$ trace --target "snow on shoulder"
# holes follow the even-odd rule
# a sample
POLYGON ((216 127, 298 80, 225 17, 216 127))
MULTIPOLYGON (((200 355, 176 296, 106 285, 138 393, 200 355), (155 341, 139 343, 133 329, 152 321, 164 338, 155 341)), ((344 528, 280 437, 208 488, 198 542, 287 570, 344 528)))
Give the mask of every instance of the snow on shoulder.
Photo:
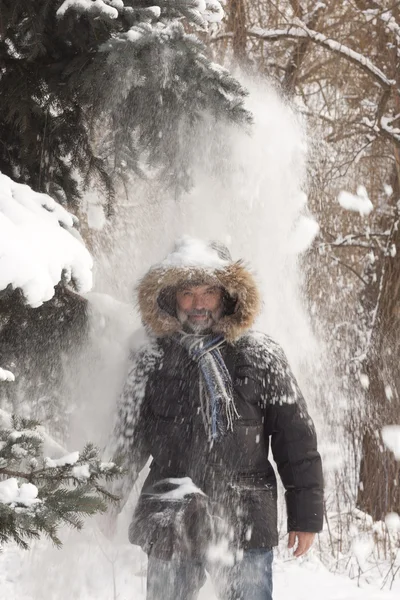
POLYGON ((77 219, 48 195, 33 191, 29 186, 17 183, 0 172, 0 291, 10 286, 21 289, 29 305, 36 308, 53 297, 55 286, 64 278, 67 283, 73 283, 75 289, 82 294, 92 288, 92 270, 93 262, 76 229, 77 219))

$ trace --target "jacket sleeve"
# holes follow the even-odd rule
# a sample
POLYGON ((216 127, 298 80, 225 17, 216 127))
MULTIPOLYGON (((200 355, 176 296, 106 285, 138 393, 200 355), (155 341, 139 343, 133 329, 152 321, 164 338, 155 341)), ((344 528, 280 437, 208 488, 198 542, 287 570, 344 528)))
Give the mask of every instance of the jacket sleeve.
POLYGON ((122 465, 126 472, 123 477, 114 482, 112 492, 121 498, 118 508, 119 512, 125 504, 140 472, 150 457, 150 453, 146 440, 146 430, 148 426, 148 411, 146 399, 146 388, 149 374, 146 370, 146 355, 134 357, 118 403, 116 419, 110 448, 113 455, 122 465))
POLYGON ((317 440, 314 425, 308 413, 306 403, 291 371, 283 351, 278 347, 269 366, 267 378, 267 399, 265 425, 265 434, 271 437, 271 446, 274 459, 277 465, 278 471, 286 491, 287 521, 288 531, 315 532, 321 531, 323 524, 323 480, 321 459, 317 449, 317 440))

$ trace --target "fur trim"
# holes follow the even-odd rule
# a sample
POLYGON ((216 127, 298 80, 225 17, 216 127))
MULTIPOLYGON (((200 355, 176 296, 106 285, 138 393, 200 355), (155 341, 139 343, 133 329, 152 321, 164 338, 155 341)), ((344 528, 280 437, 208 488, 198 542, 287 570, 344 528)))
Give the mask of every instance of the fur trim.
POLYGON ((158 299, 162 291, 166 288, 177 288, 192 281, 198 285, 200 280, 203 284, 221 285, 232 298, 238 298, 233 314, 222 317, 214 327, 213 331, 224 334, 227 340, 231 342, 237 339, 251 328, 259 312, 261 303, 259 291, 254 278, 240 260, 222 268, 213 270, 196 267, 153 267, 140 281, 137 289, 139 309, 144 322, 156 336, 166 336, 181 330, 181 325, 178 319, 160 307, 158 299))

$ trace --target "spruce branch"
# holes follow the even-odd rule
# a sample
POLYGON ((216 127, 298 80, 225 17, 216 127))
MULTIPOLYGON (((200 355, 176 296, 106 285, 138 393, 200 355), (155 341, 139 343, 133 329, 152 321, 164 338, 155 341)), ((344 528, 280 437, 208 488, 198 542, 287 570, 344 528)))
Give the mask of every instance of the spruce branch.
POLYGON ((92 443, 87 443, 81 453, 76 452, 53 459, 43 456, 44 435, 38 422, 12 417, 9 428, 0 428, 0 545, 13 540, 23 548, 27 548, 30 541, 44 535, 48 536, 56 546, 62 546, 58 534, 59 527, 64 524, 78 530, 83 528, 84 518, 107 510, 108 502, 116 503, 119 498, 106 489, 102 482, 111 481, 122 474, 122 469, 116 462, 102 463, 99 451, 92 443))

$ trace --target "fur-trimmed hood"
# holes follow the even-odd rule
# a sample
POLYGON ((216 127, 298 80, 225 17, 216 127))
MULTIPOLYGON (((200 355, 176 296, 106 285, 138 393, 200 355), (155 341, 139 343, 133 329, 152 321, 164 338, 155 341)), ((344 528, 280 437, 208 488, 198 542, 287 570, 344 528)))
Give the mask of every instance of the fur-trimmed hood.
POLYGON ((175 293, 178 288, 188 284, 195 285, 208 284, 221 286, 225 291, 229 300, 229 309, 213 328, 216 333, 222 333, 230 343, 243 335, 253 324, 260 309, 260 295, 254 277, 241 261, 233 262, 226 247, 216 242, 207 243, 186 236, 178 241, 173 252, 162 262, 152 267, 142 279, 137 287, 139 308, 143 322, 157 337, 167 336, 180 331, 182 326, 175 313, 175 293), (171 308, 171 296, 173 303, 171 308))

